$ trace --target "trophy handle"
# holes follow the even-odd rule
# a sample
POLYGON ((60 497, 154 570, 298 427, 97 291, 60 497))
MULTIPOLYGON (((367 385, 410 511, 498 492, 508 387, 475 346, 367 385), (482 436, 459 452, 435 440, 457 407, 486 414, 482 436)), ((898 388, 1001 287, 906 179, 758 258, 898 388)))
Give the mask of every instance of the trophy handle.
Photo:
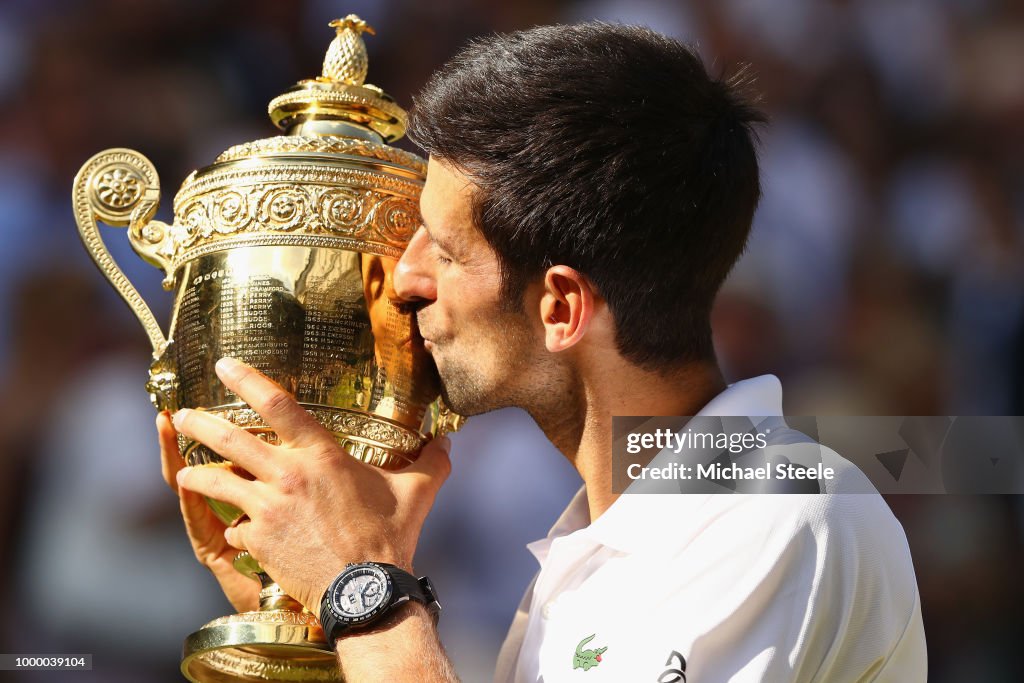
POLYGON ((173 288, 170 225, 152 219, 160 199, 158 175, 152 163, 142 155, 130 149, 114 148, 99 152, 84 164, 74 179, 73 190, 74 213, 80 235, 92 259, 130 307, 144 327, 154 351, 154 357, 159 357, 167 347, 168 342, 152 312, 139 293, 115 262, 105 245, 98 229, 98 219, 111 226, 129 228, 129 240, 134 250, 145 260, 165 271, 164 289, 173 288))
POLYGON ((446 404, 442 398, 439 398, 427 408, 427 418, 430 423, 424 431, 434 437, 444 436, 449 433, 459 431, 466 421, 466 417, 452 411, 446 404))

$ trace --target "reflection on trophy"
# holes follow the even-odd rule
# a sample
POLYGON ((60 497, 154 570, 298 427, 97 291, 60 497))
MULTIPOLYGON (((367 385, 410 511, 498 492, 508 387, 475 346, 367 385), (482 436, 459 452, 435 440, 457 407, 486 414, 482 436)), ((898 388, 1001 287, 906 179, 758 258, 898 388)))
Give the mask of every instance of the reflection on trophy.
MULTIPOLYGON (((338 32, 328 50, 321 77, 303 81, 269 103, 270 118, 286 134, 231 147, 210 165, 190 174, 175 197, 173 225, 153 220, 159 200, 158 177, 150 161, 127 148, 106 150, 89 159, 75 178, 72 198, 79 231, 93 259, 141 320, 155 351, 147 386, 157 409, 199 408, 223 417, 272 442, 276 437, 259 416, 217 380, 213 365, 223 356, 238 357, 280 383, 355 457, 382 468, 398 469, 413 461, 428 436, 456 428, 460 419, 441 404, 436 370, 417 333, 412 316, 393 304, 392 274, 396 262, 418 225, 418 200, 427 167, 420 157, 387 145, 405 134, 405 112, 378 87, 364 83, 368 61, 361 33, 372 30, 354 15, 330 23, 338 32), (102 240, 96 221, 127 228, 131 245, 142 258, 165 271, 164 287, 176 293, 167 337, 144 301, 112 259, 102 240)), ((241 552, 235 567, 261 581, 260 610, 218 618, 186 638, 182 671, 191 681, 339 681, 341 676, 315 616, 282 591, 248 554, 241 552)), ((201 444, 179 437, 183 455, 189 465, 223 466, 226 461, 201 444)), ((213 499, 209 504, 226 524, 237 520, 241 512, 213 499)))

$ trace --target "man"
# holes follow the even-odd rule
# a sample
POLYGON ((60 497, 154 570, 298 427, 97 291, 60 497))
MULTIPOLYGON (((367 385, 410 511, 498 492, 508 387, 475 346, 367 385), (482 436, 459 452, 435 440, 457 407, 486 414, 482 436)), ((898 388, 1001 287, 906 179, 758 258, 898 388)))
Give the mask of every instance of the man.
MULTIPOLYGON (((714 358, 708 314, 716 292, 744 247, 760 191, 751 125, 762 120, 729 83, 711 79, 688 48, 646 29, 593 23, 540 28, 475 42, 432 78, 415 104, 412 135, 431 154, 421 204, 423 222, 393 274, 397 298, 413 309, 453 410, 468 415, 513 405, 525 408, 581 475, 585 485, 547 539, 531 546, 542 566, 516 617, 498 665, 497 680, 714 681, 924 681, 924 645, 916 585, 903 531, 877 495, 839 496, 616 495, 611 484, 612 415, 781 415, 781 389, 770 375, 726 387, 714 358)), ((177 430, 208 445, 253 475, 250 481, 222 468, 182 468, 167 415, 158 419, 167 478, 180 487, 183 512, 198 558, 211 569, 238 610, 256 606, 256 586, 230 568, 236 548, 248 549, 287 592, 318 614, 323 596, 349 563, 384 562, 409 571, 421 525, 449 470, 448 439, 436 439, 407 470, 389 474, 354 461, 281 389, 245 365, 227 358, 218 364, 219 377, 274 426, 283 443, 274 447, 208 414, 182 410, 172 419, 177 430), (247 520, 227 530, 213 520, 199 494, 234 503, 248 514, 247 520)), ((335 646, 347 681, 454 679, 426 608, 413 600, 362 630, 344 629, 335 646)))

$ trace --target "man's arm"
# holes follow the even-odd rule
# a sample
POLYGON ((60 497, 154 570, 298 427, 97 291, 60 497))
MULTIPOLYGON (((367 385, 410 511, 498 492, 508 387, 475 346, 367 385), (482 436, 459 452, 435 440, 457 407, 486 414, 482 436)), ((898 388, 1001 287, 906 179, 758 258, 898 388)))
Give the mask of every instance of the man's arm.
POLYGON ((365 633, 355 633, 339 639, 336 649, 344 679, 352 683, 383 680, 420 681, 427 683, 446 683, 458 681, 455 672, 440 643, 432 618, 424 607, 418 603, 408 603, 381 628, 377 628, 365 633))

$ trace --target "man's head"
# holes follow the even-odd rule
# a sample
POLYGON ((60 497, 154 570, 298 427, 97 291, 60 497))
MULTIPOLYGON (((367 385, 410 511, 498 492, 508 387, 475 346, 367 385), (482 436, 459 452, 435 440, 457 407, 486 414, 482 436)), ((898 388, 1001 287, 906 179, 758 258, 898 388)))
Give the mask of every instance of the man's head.
POLYGON ((556 355, 581 341, 595 310, 606 310, 614 328, 606 343, 625 360, 648 370, 669 372, 691 362, 713 359, 709 315, 714 295, 744 247, 760 192, 751 124, 763 120, 727 83, 709 78, 700 60, 682 44, 643 28, 589 22, 581 25, 542 27, 474 42, 434 75, 415 102, 410 135, 432 156, 421 205, 426 229, 417 233, 395 279, 401 295, 424 300, 418 316, 455 410, 474 412, 506 405, 525 405, 537 382, 561 384, 573 371, 556 355))

